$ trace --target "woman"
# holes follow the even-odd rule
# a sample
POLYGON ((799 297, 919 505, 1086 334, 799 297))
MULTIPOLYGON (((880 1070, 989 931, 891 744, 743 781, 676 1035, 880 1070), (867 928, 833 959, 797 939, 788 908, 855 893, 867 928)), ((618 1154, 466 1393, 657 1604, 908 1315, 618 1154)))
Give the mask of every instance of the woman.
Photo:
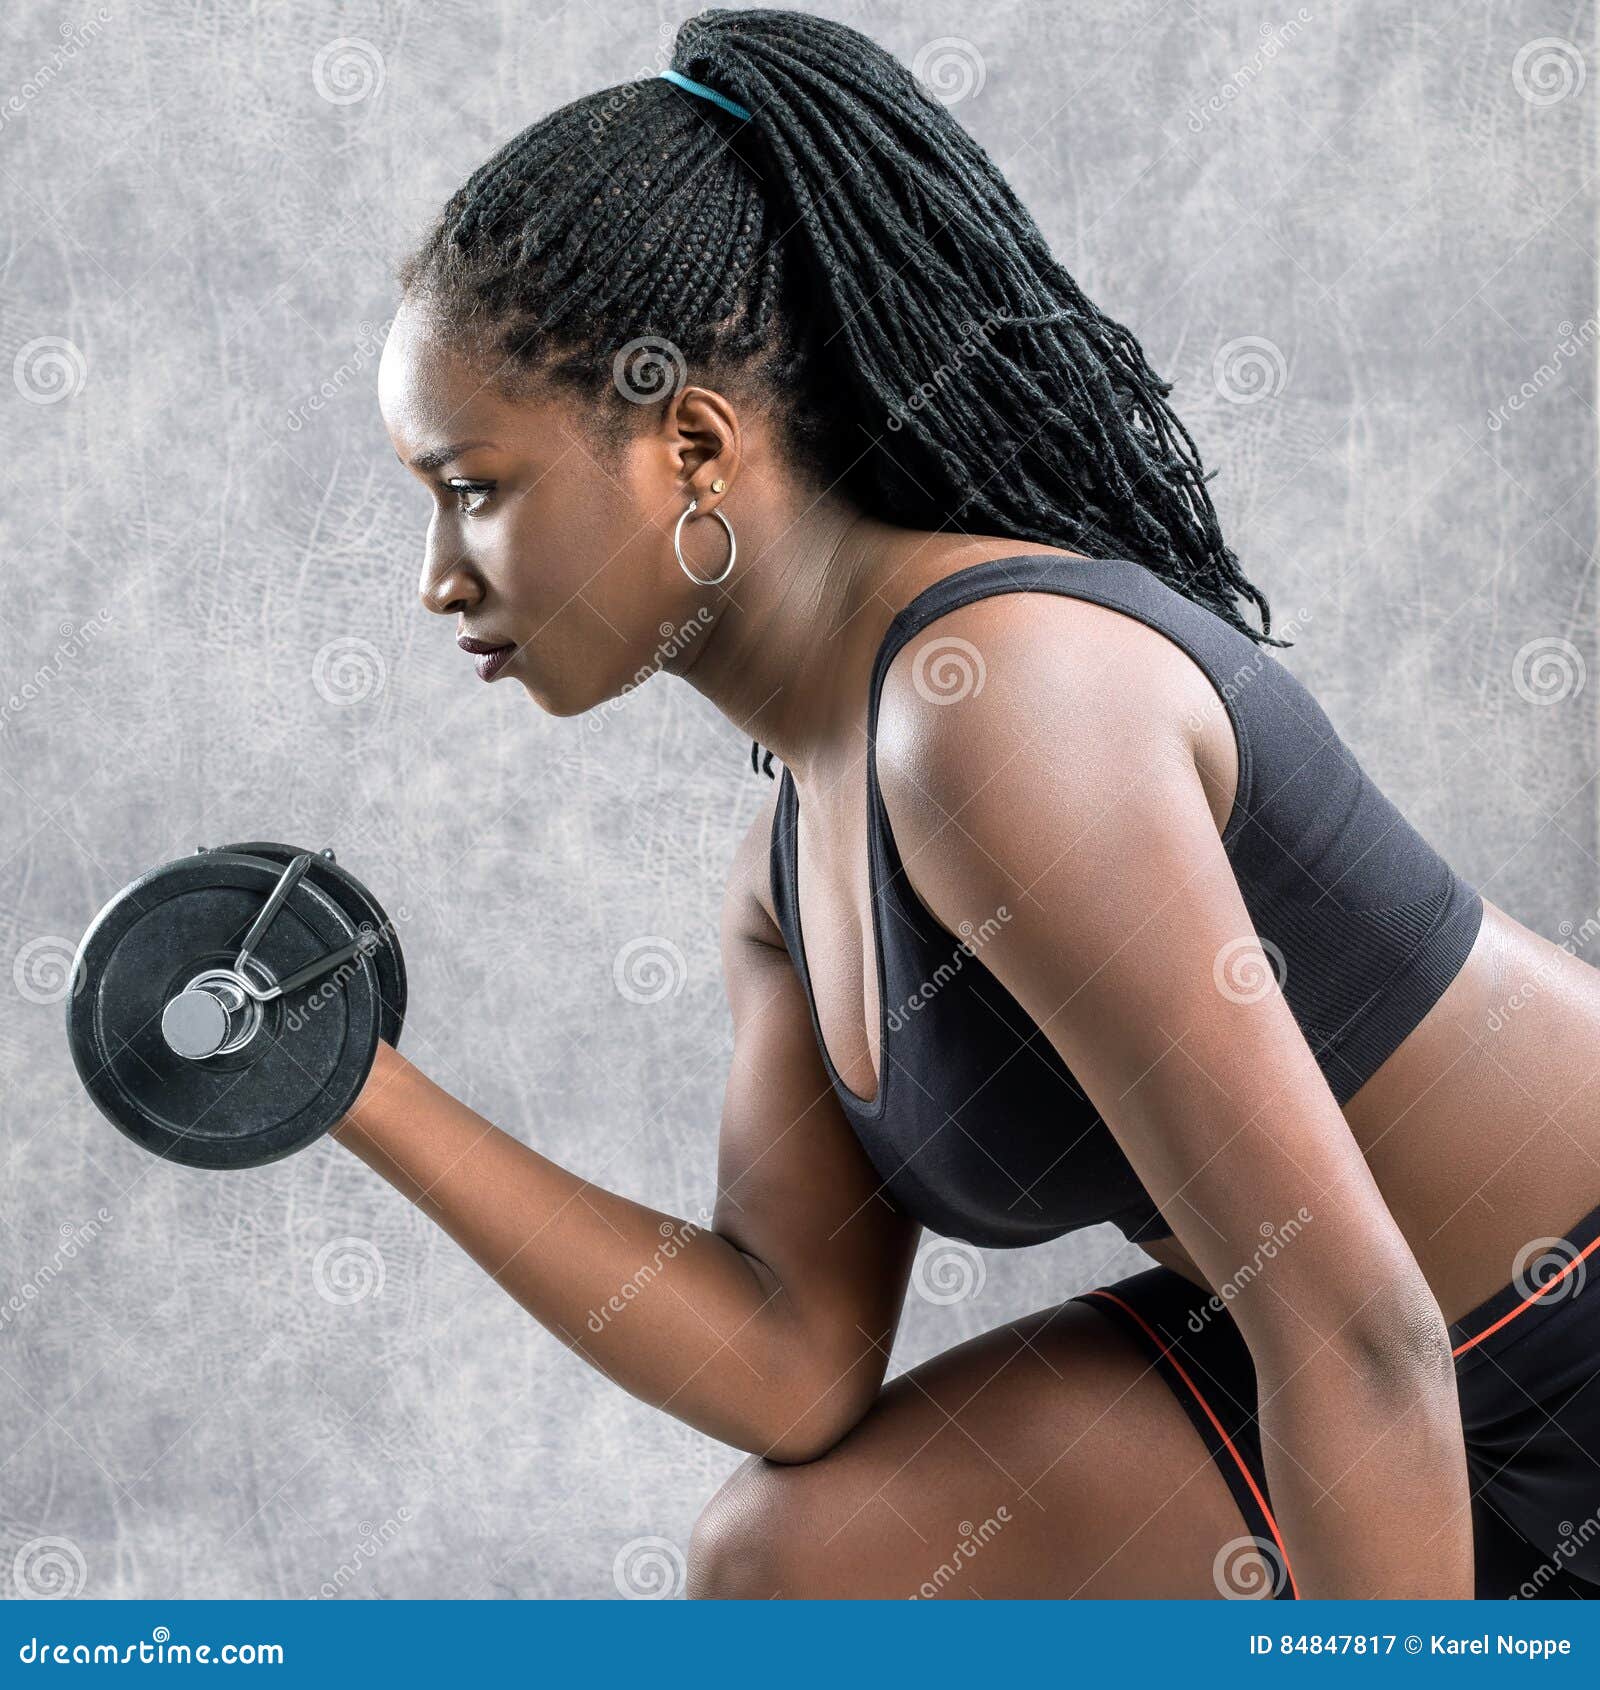
POLYGON ((845 26, 781 11, 707 12, 682 28, 670 72, 581 99, 528 128, 468 180, 401 277, 405 296, 382 358, 381 405, 397 453, 435 497, 420 593, 491 679, 513 679, 552 714, 586 712, 659 668, 689 681, 785 769, 731 869, 722 942, 737 1043, 724 1099, 716 1213, 705 1231, 593 1186, 490 1126, 387 1048, 339 1137, 437 1220, 538 1319, 624 1388, 753 1455, 709 1504, 690 1545, 692 1595, 1431 1596, 1590 1591, 1600 1576, 1599 1294, 1584 1289, 1600 1234, 1600 977, 1462 882, 1369 782, 1313 700, 1271 654, 1270 609, 1222 541, 1197 454, 1133 337, 1084 298, 984 153, 894 59, 845 26), (883 1385, 920 1226, 986 1246, 1020 1246, 1111 1218, 1160 1265, 973 1340, 883 1385))

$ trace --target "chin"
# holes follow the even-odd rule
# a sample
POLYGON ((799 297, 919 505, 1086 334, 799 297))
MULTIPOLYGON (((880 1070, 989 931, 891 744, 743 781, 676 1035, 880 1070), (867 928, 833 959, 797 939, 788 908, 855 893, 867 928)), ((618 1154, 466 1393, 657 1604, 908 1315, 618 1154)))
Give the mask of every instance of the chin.
POLYGON ((588 693, 580 695, 568 690, 554 689, 544 681, 517 676, 518 680, 529 699, 545 714, 559 718, 569 718, 583 715, 602 702, 600 698, 588 693))

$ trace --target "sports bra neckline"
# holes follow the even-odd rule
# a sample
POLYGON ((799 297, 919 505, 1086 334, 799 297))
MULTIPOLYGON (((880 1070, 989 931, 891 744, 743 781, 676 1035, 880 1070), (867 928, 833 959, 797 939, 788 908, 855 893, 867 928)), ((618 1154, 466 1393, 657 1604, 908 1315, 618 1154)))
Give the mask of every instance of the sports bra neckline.
MULTIPOLYGON (((1050 552, 1007 554, 962 567, 924 587, 893 616, 876 651, 868 683, 866 732, 869 929, 867 936, 873 948, 878 1000, 878 1072, 874 1097, 864 1098, 846 1083, 836 1067, 824 1037, 803 932, 798 883, 798 789, 787 766, 782 769, 772 831, 785 827, 791 836, 786 866, 786 900, 795 941, 794 963, 799 974, 817 1049, 830 1084, 846 1110, 867 1123, 882 1118, 892 1064, 888 1053, 889 1027, 885 955, 879 928, 881 889, 878 846, 893 835, 879 789, 876 771, 876 728, 883 681, 898 649, 920 628, 918 613, 933 596, 948 593, 979 574, 1021 562, 1054 562, 1092 566, 1121 563, 1121 559, 1095 559, 1050 552), (873 827, 877 815, 881 815, 882 833, 873 827)), ((948 933, 930 910, 927 916, 948 933)))

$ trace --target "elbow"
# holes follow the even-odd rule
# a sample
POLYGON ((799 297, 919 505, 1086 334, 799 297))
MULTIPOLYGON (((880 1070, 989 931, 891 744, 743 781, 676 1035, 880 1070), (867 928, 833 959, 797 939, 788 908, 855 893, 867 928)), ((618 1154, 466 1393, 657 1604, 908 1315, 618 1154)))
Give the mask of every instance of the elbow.
POLYGON ((779 1465, 803 1465, 822 1459, 838 1446, 863 1419, 868 1405, 863 1404, 847 1412, 812 1412, 795 1419, 791 1413, 781 1426, 769 1426, 766 1441, 748 1446, 767 1461, 779 1465))
POLYGON ((1249 1338, 1264 1398, 1292 1384, 1296 1390, 1343 1389, 1351 1385, 1390 1414, 1421 1412, 1428 1416, 1459 1417, 1459 1402, 1449 1329, 1429 1288, 1423 1282, 1419 1288, 1387 1293, 1353 1312, 1328 1307, 1312 1327, 1332 1332, 1324 1338, 1303 1323, 1277 1324, 1249 1338))
POLYGON ((782 1435, 766 1447, 754 1452, 770 1463, 781 1466, 805 1465, 823 1458, 840 1442, 851 1428, 844 1427, 831 1434, 813 1435, 782 1435))
POLYGON ((1374 1318, 1360 1317, 1345 1333, 1353 1362, 1362 1377, 1384 1392, 1423 1402, 1437 1397, 1454 1406, 1457 1392, 1452 1345, 1447 1325, 1432 1292, 1426 1286, 1397 1300, 1386 1299, 1384 1308, 1374 1318))
POLYGON ((770 1419, 731 1427, 703 1421, 697 1428, 735 1448, 775 1466, 799 1466, 821 1460, 846 1437, 856 1422, 824 1424, 809 1420, 801 1424, 785 1424, 779 1415, 770 1419))
POLYGON ((760 1422, 738 1445, 776 1465, 802 1465, 821 1460, 837 1447, 864 1419, 877 1396, 878 1382, 837 1378, 786 1391, 768 1406, 760 1422))
POLYGON ((642 1399, 684 1421, 704 1435, 776 1466, 802 1465, 822 1459, 845 1438, 861 1418, 804 1413, 795 1405, 741 1405, 731 1413, 724 1405, 687 1413, 670 1404, 642 1399))

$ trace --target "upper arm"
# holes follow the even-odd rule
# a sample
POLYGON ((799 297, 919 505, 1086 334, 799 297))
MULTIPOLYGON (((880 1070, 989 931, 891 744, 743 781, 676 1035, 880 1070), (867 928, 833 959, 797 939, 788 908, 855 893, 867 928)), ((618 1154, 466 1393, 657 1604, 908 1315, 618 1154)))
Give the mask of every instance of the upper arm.
POLYGON ((1323 1341, 1366 1342, 1379 1312, 1378 1288, 1416 1287, 1421 1276, 1260 947, 1196 762, 1197 722, 1215 714, 1216 694, 1195 662, 1166 636, 1116 612, 1067 600, 983 600, 941 621, 984 655, 984 686, 953 704, 935 704, 913 685, 914 656, 892 668, 879 714, 878 777, 912 885, 944 925, 996 928, 981 958, 1045 1033, 1106 1122, 1147 1190, 1212 1286, 1232 1288, 1230 1304, 1257 1361, 1292 1366, 1323 1341), (1242 1272, 1294 1220, 1270 1273, 1242 1272))
POLYGON ((881 1182, 856 1139, 823 1070, 802 989, 766 905, 771 808, 768 804, 738 849, 729 880, 721 931, 723 963, 734 1027, 734 1050, 723 1103, 714 1229, 755 1261, 831 1379, 856 1366, 861 1396, 868 1401, 881 1383, 903 1299, 919 1228, 882 1195, 881 1182))

